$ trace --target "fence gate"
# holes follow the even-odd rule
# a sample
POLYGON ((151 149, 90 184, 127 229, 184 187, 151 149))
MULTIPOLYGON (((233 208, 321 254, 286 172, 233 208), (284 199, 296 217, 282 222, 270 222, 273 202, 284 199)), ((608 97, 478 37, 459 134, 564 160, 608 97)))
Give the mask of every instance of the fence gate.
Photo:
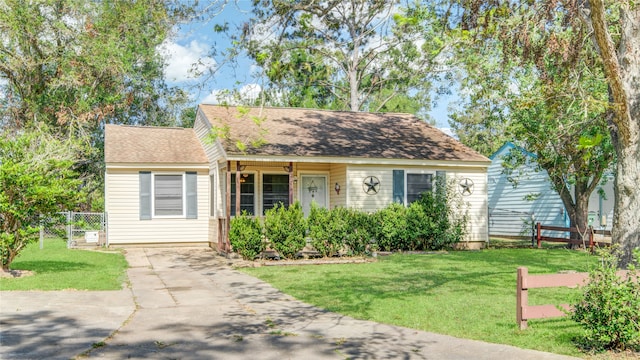
POLYGON ((68 220, 68 235, 67 246, 70 248, 82 246, 108 246, 107 222, 106 213, 82 212, 68 212, 67 218, 68 220))

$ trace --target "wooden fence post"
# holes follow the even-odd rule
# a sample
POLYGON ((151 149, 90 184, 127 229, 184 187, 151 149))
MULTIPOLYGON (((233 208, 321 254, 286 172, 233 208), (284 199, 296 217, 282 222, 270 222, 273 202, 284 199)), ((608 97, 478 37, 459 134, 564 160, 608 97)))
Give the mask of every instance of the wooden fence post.
POLYGON ((517 292, 516 297, 517 307, 516 312, 517 318, 517 322, 521 331, 527 328, 527 319, 524 318, 524 309, 528 303, 528 291, 526 287, 526 283, 525 278, 528 274, 528 269, 525 267, 517 267, 517 292))
POLYGON ((588 233, 589 239, 589 244, 590 252, 593 253, 594 251, 594 233, 592 225, 591 227, 590 225, 588 229, 589 235, 588 233))
POLYGON ((539 222, 538 221, 536 225, 537 229, 537 247, 540 248, 541 248, 541 223, 539 222))

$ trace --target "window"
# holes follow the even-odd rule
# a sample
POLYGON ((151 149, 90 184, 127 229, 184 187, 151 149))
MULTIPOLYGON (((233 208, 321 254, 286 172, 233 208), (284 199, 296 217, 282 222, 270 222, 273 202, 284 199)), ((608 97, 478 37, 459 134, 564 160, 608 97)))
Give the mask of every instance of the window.
POLYGON ((183 175, 154 175, 154 215, 159 216, 179 216, 183 214, 183 175))
MULTIPOLYGON (((240 179, 240 210, 246 210, 249 215, 255 215, 255 174, 243 173, 240 179)), ((231 214, 232 216, 236 214, 236 178, 235 174, 232 174, 231 179, 231 214)))
POLYGON ((154 174, 144 171, 139 173, 140 187, 139 191, 140 207, 140 220, 149 220, 153 217, 185 217, 191 219, 197 218, 197 175, 194 171, 180 174, 154 174))
POLYGON ((422 193, 432 191, 433 186, 432 182, 433 178, 433 174, 407 174, 407 205, 419 199, 422 193))
POLYGON ((289 175, 285 174, 265 174, 263 177, 263 215, 268 210, 276 206, 276 204, 281 203, 287 208, 289 205, 289 175))

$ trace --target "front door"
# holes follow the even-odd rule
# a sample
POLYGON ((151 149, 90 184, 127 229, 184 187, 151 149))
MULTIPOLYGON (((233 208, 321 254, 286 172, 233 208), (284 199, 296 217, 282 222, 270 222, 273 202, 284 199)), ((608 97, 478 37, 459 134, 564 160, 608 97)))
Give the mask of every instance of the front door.
POLYGON ((317 206, 327 208, 327 177, 322 175, 301 175, 301 187, 300 191, 301 195, 301 203, 305 216, 309 215, 311 207, 311 203, 315 202, 317 206))

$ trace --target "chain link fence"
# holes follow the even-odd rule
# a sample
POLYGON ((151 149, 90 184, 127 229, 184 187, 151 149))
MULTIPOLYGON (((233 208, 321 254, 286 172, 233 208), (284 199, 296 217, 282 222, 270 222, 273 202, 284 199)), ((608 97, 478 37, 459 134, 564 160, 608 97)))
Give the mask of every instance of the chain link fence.
POLYGON ((77 247, 108 246, 107 213, 85 212, 70 212, 60 212, 46 219, 43 219, 43 226, 40 233, 40 246, 42 249, 45 239, 50 238, 59 238, 66 239, 67 243, 67 247, 72 248, 77 247))

